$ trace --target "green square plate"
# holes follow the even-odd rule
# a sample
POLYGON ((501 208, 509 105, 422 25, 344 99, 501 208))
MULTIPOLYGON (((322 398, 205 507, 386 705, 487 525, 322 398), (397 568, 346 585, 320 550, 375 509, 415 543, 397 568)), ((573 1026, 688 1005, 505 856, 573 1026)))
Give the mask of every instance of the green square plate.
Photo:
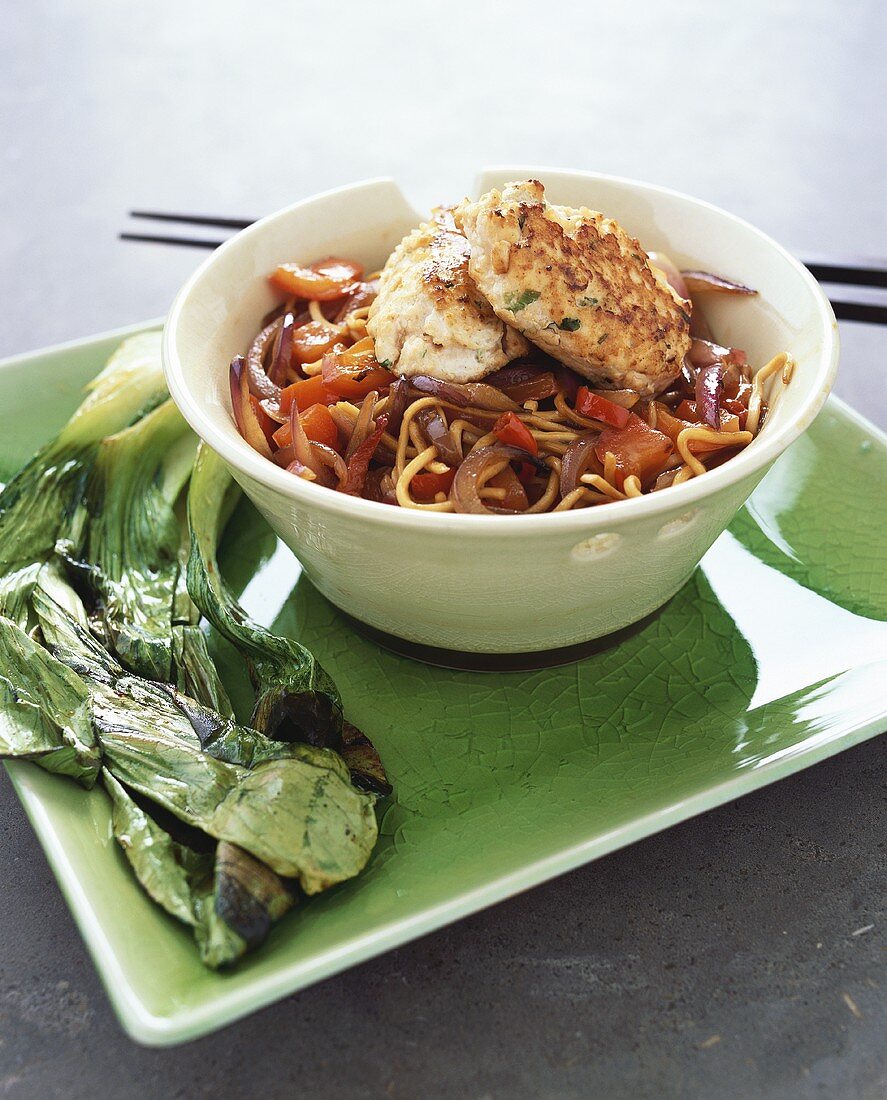
MULTIPOLYGON (((782 458, 688 583, 655 620, 620 645, 571 666, 530 673, 477 674, 429 668, 379 649, 358 635, 298 573, 298 564, 244 503, 227 535, 222 564, 252 614, 283 632, 294 632, 319 656, 342 689, 348 715, 377 743, 395 786, 395 797, 382 811, 382 835, 366 874, 296 910, 276 927, 265 946, 228 975, 204 970, 186 930, 145 899, 110 835, 106 798, 23 762, 8 768, 126 1030, 144 1044, 171 1044, 201 1035, 300 988, 594 858, 821 760, 887 727, 887 513, 887 439, 834 399, 809 432, 782 458)), ((4 409, 0 472, 7 475, 63 423, 77 402, 80 387, 101 366, 120 339, 133 329, 9 360, 0 369, 0 406, 4 409)), ((216 643, 232 680, 244 674, 216 643)))

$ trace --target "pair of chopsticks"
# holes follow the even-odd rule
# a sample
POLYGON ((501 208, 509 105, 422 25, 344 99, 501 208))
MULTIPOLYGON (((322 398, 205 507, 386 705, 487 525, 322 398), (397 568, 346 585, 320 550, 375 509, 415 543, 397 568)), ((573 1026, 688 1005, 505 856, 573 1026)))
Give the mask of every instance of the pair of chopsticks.
MULTIPOLYGON (((810 256, 801 260, 817 280, 824 284, 836 316, 840 320, 887 325, 887 265, 887 261, 861 257, 828 255, 810 256)), ((140 210, 132 210, 129 215, 135 219, 212 229, 241 230, 253 224, 254 219, 248 219, 140 210)), ((225 242, 225 238, 130 232, 120 232, 120 240, 214 250, 225 242)))

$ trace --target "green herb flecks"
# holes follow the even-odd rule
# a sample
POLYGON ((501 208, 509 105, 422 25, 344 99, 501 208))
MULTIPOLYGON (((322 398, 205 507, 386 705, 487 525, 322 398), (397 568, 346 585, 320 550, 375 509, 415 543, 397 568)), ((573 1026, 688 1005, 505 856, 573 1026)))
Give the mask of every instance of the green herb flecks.
POLYGON ((534 302, 538 300, 540 296, 540 292, 533 290, 524 290, 519 294, 510 298, 505 301, 505 308, 512 313, 516 313, 521 311, 534 302))

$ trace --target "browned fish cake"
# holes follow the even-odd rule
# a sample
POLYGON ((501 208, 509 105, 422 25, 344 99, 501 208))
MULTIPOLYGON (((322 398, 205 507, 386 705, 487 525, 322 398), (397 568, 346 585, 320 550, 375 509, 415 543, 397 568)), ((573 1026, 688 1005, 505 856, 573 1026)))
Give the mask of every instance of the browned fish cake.
POLYGON ((465 201, 457 208, 456 218, 470 245, 469 274, 499 317, 554 357, 601 386, 633 389, 647 396, 663 390, 678 374, 690 344, 688 304, 674 292, 660 271, 652 267, 643 248, 614 221, 595 211, 548 204, 541 182, 531 180, 507 185, 501 193, 494 189, 475 201, 465 201))
POLYGON ((529 346, 517 330, 501 322, 473 282, 468 271, 468 242, 454 224, 450 211, 441 210, 433 222, 424 223, 402 240, 389 258, 381 275, 379 293, 370 309, 366 330, 374 338, 376 358, 396 373, 409 376, 425 374, 450 382, 474 382, 527 352, 529 346))

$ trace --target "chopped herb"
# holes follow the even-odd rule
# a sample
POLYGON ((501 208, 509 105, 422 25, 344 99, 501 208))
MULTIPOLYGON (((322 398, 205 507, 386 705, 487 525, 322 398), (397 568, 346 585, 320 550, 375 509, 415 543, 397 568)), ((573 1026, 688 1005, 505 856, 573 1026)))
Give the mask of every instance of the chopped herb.
POLYGON ((686 311, 679 307, 679 312, 684 321, 688 324, 692 323, 690 315, 686 311))
POLYGON ((603 333, 599 338, 597 342, 599 345, 603 343, 608 337, 609 333, 603 333))
POLYGON ((379 366, 386 369, 390 368, 392 364, 390 359, 386 359, 379 362, 379 366))
POLYGON ((599 302, 598 298, 586 296, 579 299, 577 303, 578 307, 586 307, 593 308, 598 306, 599 302))
POLYGON ((539 299, 541 293, 534 290, 525 290, 519 294, 513 297, 505 302, 505 308, 511 312, 516 313, 522 310, 529 305, 539 299))
POLYGON ((562 330, 569 331, 577 331, 580 327, 580 322, 578 318, 564 317, 560 322, 557 327, 562 330))

